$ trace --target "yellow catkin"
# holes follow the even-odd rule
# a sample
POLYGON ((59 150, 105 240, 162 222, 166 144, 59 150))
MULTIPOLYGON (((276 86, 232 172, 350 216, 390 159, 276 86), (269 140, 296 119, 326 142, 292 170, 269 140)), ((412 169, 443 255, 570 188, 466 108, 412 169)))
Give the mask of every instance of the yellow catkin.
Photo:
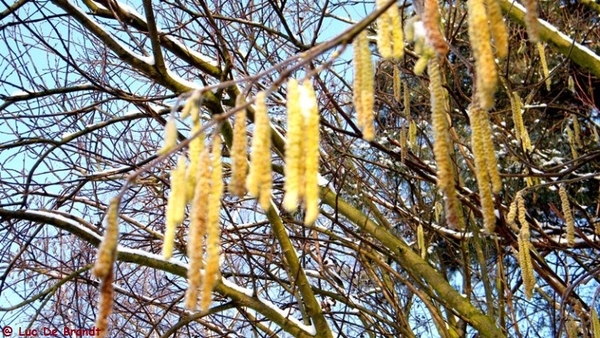
POLYGON ((529 228, 529 224, 526 220, 526 210, 524 204, 524 200, 521 193, 519 192, 518 192, 515 198, 517 207, 517 215, 521 228, 525 227, 529 228))
POLYGON ((201 284, 201 270, 203 267, 204 245, 204 236, 206 232, 206 216, 208 212, 208 200, 210 187, 211 175, 209 152, 207 148, 200 153, 197 181, 195 188, 194 198, 192 202, 190 219, 189 236, 187 247, 187 252, 189 256, 189 267, 187 275, 189 284, 185 298, 185 307, 192 311, 196 311, 198 296, 198 291, 201 284))
POLYGON ((105 220, 106 226, 106 231, 103 239, 99 247, 97 259, 92 272, 97 278, 104 279, 109 274, 112 268, 115 258, 118 241, 119 230, 118 229, 118 216, 119 198, 116 197, 110 200, 105 220))
POLYGON ((451 149, 450 138, 448 132, 448 124, 443 99, 442 81, 438 63, 436 59, 430 59, 428 70, 430 81, 431 108, 432 112, 432 122, 435 140, 434 147, 434 152, 438 168, 437 173, 438 179, 438 186, 444 190, 454 185, 452 170, 452 165, 450 155, 452 153, 451 149))
POLYGON ((437 183, 440 188, 445 194, 446 218, 448 225, 452 228, 462 229, 462 224, 459 212, 459 203, 457 199, 453 175, 451 155, 453 153, 448 130, 448 122, 444 99, 444 94, 442 86, 442 80, 438 63, 436 58, 431 58, 428 64, 428 70, 430 81, 432 120, 435 141, 434 144, 434 153, 437 164, 437 183))
POLYGON ((200 101, 202 97, 200 91, 198 90, 192 93, 192 94, 187 100, 182 110, 181 119, 186 119, 189 115, 194 123, 199 122, 199 113, 200 101))
MULTIPOLYGON (((200 155, 204 147, 204 132, 195 137, 189 144, 189 151, 190 163, 186 171, 186 202, 190 202, 193 198, 196 184, 198 170, 199 160, 200 155)), ((202 127, 198 118, 193 123, 192 130, 191 132, 192 136, 196 134, 200 131, 202 127)))
POLYGON ((413 119, 409 122, 408 129, 408 143, 411 148, 412 149, 416 149, 417 145, 417 128, 416 123, 413 119))
POLYGON ((503 59, 507 56, 508 52, 508 34, 506 25, 503 19, 501 9, 498 0, 486 0, 485 3, 487 8, 487 12, 490 22, 490 27, 491 35, 494 40, 494 45, 497 57, 503 59))
POLYGON ((404 125, 402 125, 400 130, 399 141, 401 148, 401 162, 405 164, 406 157, 408 153, 408 145, 409 147, 408 140, 408 128, 404 125))
POLYGON ((583 143, 581 137, 581 129, 578 120, 577 115, 572 115, 573 130, 574 134, 574 139, 575 143, 578 148, 582 148, 583 147, 583 143))
MULTIPOLYGON (((382 57, 387 59, 392 57, 392 45, 390 19, 389 15, 387 10, 378 17, 377 22, 377 44, 378 50, 382 57)), ((376 5, 378 9, 382 8, 388 1, 384 0, 376 0, 376 5)))
POLYGON ((423 227, 421 223, 419 223, 417 230, 417 241, 419 250, 420 250, 421 256, 424 260, 426 258, 427 250, 425 243, 423 227))
POLYGON ((559 194, 561 201, 562 210, 566 225, 566 237, 568 245, 571 247, 575 245, 575 225, 570 205, 566 189, 562 184, 559 189, 559 194))
POLYGON ((518 227, 516 225, 517 207, 517 203, 516 199, 510 204, 509 209, 509 211, 506 217, 506 222, 514 231, 518 231, 518 227))
POLYGON ((408 84, 405 80, 403 83, 403 95, 404 113, 407 120, 409 121, 411 120, 410 101, 410 93, 408 84))
POLYGON ((415 63, 413 68, 413 72, 418 76, 422 75, 426 68, 430 59, 435 56, 435 52, 428 44, 427 46, 423 48, 422 53, 423 53, 415 63))
POLYGON ((523 0, 523 4, 526 10, 525 17, 525 22, 529 39, 533 43, 539 42, 539 28, 538 15, 537 0, 523 0))
POLYGON ((425 29, 428 42, 434 49, 438 55, 444 56, 448 53, 449 49, 445 39, 441 33, 439 24, 440 22, 440 15, 439 11, 438 0, 424 0, 424 5, 423 9, 422 18, 423 25, 425 29))
POLYGON ((166 227, 163 248, 163 257, 168 260, 171 256, 173 251, 176 228, 183 221, 185 213, 186 197, 186 184, 185 180, 186 170, 186 161, 185 156, 181 155, 179 158, 177 166, 171 173, 171 193, 167 203, 166 216, 166 227))
POLYGON ((289 212, 296 212, 300 197, 303 198, 300 194, 300 185, 302 184, 303 172, 303 143, 306 133, 304 125, 304 120, 301 110, 305 102, 301 102, 299 85, 296 79, 289 79, 287 89, 287 124, 288 128, 287 141, 285 151, 285 181, 284 186, 285 194, 283 202, 283 207, 289 212))
POLYGON ((112 310, 112 306, 114 294, 113 285, 113 271, 112 266, 105 278, 101 281, 100 286, 100 293, 98 305, 98 313, 97 313, 95 325, 98 331, 97 336, 100 337, 106 337, 108 334, 108 318, 112 310))
POLYGON ((319 209, 318 205, 319 201, 318 171, 319 165, 319 110, 314 89, 310 81, 305 80, 301 92, 301 100, 304 104, 302 111, 305 122, 304 148, 304 181, 305 185, 304 192, 304 199, 306 211, 304 223, 307 225, 313 224, 319 214, 319 209))
POLYGON ((219 219, 221 202, 220 202, 223 192, 222 170, 221 157, 221 142, 220 135, 217 135, 213 141, 211 156, 211 185, 208 200, 208 206, 206 228, 206 262, 204 279, 202 289, 200 307, 202 312, 207 311, 211 301, 212 290, 220 277, 220 255, 221 251, 220 244, 220 236, 221 232, 219 219))
POLYGON ((473 55, 475 59, 476 86, 480 107, 485 110, 491 109, 494 104, 494 95, 496 91, 497 83, 497 72, 491 44, 491 33, 488 23, 488 19, 484 3, 484 0, 468 0, 468 25, 469 39, 472 45, 473 55))
POLYGON ((272 183, 270 150, 271 144, 270 126, 266 104, 266 92, 260 92, 256 95, 255 104, 255 125, 251 148, 251 160, 250 167, 246 182, 246 186, 249 194, 259 199, 259 204, 266 210, 270 209, 271 187, 272 183))
POLYGON ((575 138, 573 132, 569 126, 567 126, 566 129, 568 140, 570 147, 573 159, 575 159, 579 157, 576 147, 575 138))
POLYGON ((592 338, 600 338, 600 319, 597 312, 593 307, 590 315, 591 317, 591 328, 592 338))
POLYGON ((567 319, 565 325, 566 328, 567 338, 577 338, 579 337, 578 333, 579 329, 579 325, 578 321, 577 321, 572 318, 567 319))
POLYGON ((484 228, 487 233, 493 233, 495 226, 495 218, 492 192, 490 186, 490 178, 488 170, 484 139, 483 126, 484 119, 487 119, 486 112, 478 108, 474 102, 469 112, 472 132, 472 136, 471 140, 475 163, 476 173, 476 177, 478 185, 481 206, 484 222, 484 228))
POLYGON ((440 201, 436 201, 434 205, 434 216, 437 224, 438 223, 440 222, 440 217, 442 214, 443 210, 443 206, 441 202, 440 201))
POLYGON ((158 154, 161 155, 168 153, 172 148, 176 146, 178 133, 176 124, 175 120, 172 116, 167 122, 165 126, 165 130, 164 143, 163 147, 158 151, 158 154))
POLYGON ((540 42, 538 42, 537 44, 536 42, 537 49, 540 57, 540 61, 542 68, 542 72, 545 79, 546 90, 549 91, 551 90, 551 82, 549 70, 546 58, 544 45, 540 42))
POLYGON ((521 270, 522 277, 525 290, 525 295, 527 299, 531 299, 535 282, 535 278, 533 272, 533 267, 530 252, 530 231, 528 222, 526 220, 526 212, 524 204, 524 200, 520 192, 518 192, 515 199, 517 207, 518 218, 521 225, 518 238, 519 254, 518 259, 521 270))
POLYGON ((392 57, 396 59, 401 59, 404 55, 404 35, 401 20, 400 10, 397 5, 392 5, 387 12, 389 16, 390 20, 392 40, 392 57))
POLYGON ((400 70, 398 66, 394 64, 393 69, 393 91, 394 99, 399 103, 402 99, 401 93, 402 91, 402 83, 400 77, 400 70))
POLYGON ((531 142, 526 128, 523 121, 523 114, 522 116, 523 109, 523 105, 519 95, 516 91, 512 93, 511 105, 513 116, 513 120, 515 128, 515 133, 517 140, 521 142, 524 151, 532 151, 531 142))
POLYGON ((492 132, 491 128, 488 114, 484 112, 481 112, 480 116, 481 134, 486 162, 487 171, 492 185, 492 189, 494 193, 499 193, 502 188, 502 183, 499 172, 498 168, 498 164, 494 147, 492 136, 492 132))
POLYGON ((533 272, 533 268, 530 253, 530 246, 528 228, 524 229, 522 228, 519 234, 519 258, 523 283, 525 290, 525 295, 527 299, 531 299, 533 294, 533 290, 535 285, 535 278, 533 272))
POLYGON ((415 29, 414 27, 416 22, 420 21, 420 16, 416 15, 415 15, 406 20, 405 19, 404 28, 404 34, 407 41, 411 42, 415 40, 415 29))
POLYGON ((355 72, 354 85, 354 103, 357 113, 358 126, 362 129, 363 139, 371 142, 374 138, 374 127, 373 123, 374 119, 373 107, 374 105, 374 76, 370 50, 369 49, 367 35, 366 31, 361 31, 356 37, 353 43, 354 53, 354 68, 355 72))
MULTIPOLYGON (((245 188, 246 176, 248 171, 247 152, 246 123, 246 109, 244 108, 236 113, 235 120, 231 153, 232 166, 231 179, 228 189, 233 194, 242 198, 245 193, 245 188)), ((236 107, 242 107, 246 102, 244 96, 238 95, 236 102, 236 107)))

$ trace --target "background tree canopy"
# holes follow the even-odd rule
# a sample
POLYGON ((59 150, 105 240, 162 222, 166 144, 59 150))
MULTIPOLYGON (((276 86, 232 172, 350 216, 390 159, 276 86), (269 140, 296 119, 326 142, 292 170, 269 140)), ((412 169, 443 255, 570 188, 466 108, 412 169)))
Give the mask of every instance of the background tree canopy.
MULTIPOLYGON (((539 43, 531 42, 522 4, 499 0, 509 33, 507 57, 494 60, 499 76, 494 108, 487 112, 503 187, 493 198, 495 228, 485 233, 471 134, 469 111, 477 76, 468 32, 467 2, 439 1, 440 28, 450 52, 437 56, 445 97, 453 178, 463 230, 447 224, 444 196, 437 185, 429 69, 419 75, 413 69, 422 52, 407 39, 402 59, 382 59, 376 46, 378 10, 373 2, 325 0, 205 1, 19 0, 0 6, 0 165, 0 326, 14 329, 91 328, 96 320, 101 283, 90 273, 107 224, 103 222, 111 199, 121 193, 112 313, 109 318, 110 337, 222 336, 233 337, 412 337, 423 336, 600 337, 598 318, 600 227, 600 6, 592 0, 539 2, 539 43), (243 95, 248 103, 248 140, 254 139, 254 100, 257 93, 266 90, 271 133, 272 208, 265 212, 251 196, 238 197, 226 192, 221 201, 221 278, 216 285, 208 312, 187 311, 183 302, 188 283, 188 218, 176 231, 173 257, 166 261, 161 254, 172 171, 191 140, 191 123, 180 115, 193 90, 197 93, 206 138, 221 137, 225 187, 230 182, 232 127, 236 99, 243 95), (316 90, 320 119, 319 216, 314 224, 304 225, 304 210, 290 214, 281 207, 283 199, 287 80, 307 78, 316 90), (362 30, 368 33, 374 70, 375 140, 364 141, 356 119, 353 98, 352 42, 362 30), (177 120, 179 147, 159 157, 165 126, 171 115, 177 120), (518 195, 522 198, 521 212, 508 214, 518 195), (522 116, 524 129, 515 124, 514 114, 522 116)), ((423 3, 381 2, 399 7, 403 22, 419 33, 423 3)))

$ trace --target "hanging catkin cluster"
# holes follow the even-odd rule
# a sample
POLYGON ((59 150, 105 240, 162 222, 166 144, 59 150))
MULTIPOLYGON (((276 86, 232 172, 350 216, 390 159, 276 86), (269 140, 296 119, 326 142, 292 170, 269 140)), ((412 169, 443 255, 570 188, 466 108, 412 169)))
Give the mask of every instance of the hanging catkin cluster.
POLYGON ((472 45, 473 55, 475 59, 476 81, 476 91, 478 96, 480 107, 485 110, 491 109, 494 104, 494 96, 497 86, 497 73, 492 46, 492 37, 493 35, 498 57, 506 56, 507 52, 507 37, 506 28, 500 12, 499 5, 495 2, 498 0, 468 0, 468 26, 469 38, 472 45))
POLYGON ((288 137, 286 145, 285 162, 285 196, 282 204, 289 213, 296 210, 300 200, 306 209, 305 224, 312 224, 318 216, 318 196, 319 192, 318 183, 319 148, 319 114, 315 91, 310 81, 306 80, 301 87, 295 79, 289 79, 288 84, 287 104, 288 116, 288 137))
MULTIPOLYGON (((185 218, 185 208, 191 201, 189 234, 187 249, 190 260, 190 265, 188 271, 189 287, 186 293, 185 305, 188 309, 195 310, 198 302, 198 292, 201 288, 201 310, 205 312, 210 304, 212 290, 220 276, 219 272, 220 242, 220 226, 219 221, 220 205, 223 189, 221 155, 221 140, 218 134, 213 138, 211 155, 209 159, 209 149, 204 147, 205 135, 201 132, 202 128, 199 111, 199 93, 194 93, 188 100, 182 111, 182 117, 191 116, 192 122, 191 140, 189 144, 189 166, 184 154, 179 157, 177 165, 170 175, 171 191, 167 203, 166 216, 166 227, 163 246, 163 256, 168 260, 172 255, 176 231, 185 218), (204 268, 204 274, 200 273, 204 268)), ((170 139, 173 133, 177 134, 177 130, 167 124, 165 139, 170 139)), ((173 141, 166 140, 165 145, 173 141)))
POLYGON ((374 139, 374 114, 373 110, 374 104, 374 76, 370 50, 369 49, 367 35, 364 30, 355 37, 353 44, 354 52, 354 105, 356 109, 358 125, 362 130, 364 140, 371 141, 374 139))
MULTIPOLYGON (((390 58, 401 59, 404 54, 404 40, 399 9, 397 5, 394 4, 381 14, 377 20, 378 32, 377 30, 378 40, 377 44, 379 52, 383 58, 390 59, 390 58)), ((389 0, 376 0, 377 9, 382 8, 389 0)))
POLYGON ((272 182, 270 149, 271 145, 270 125, 268 115, 266 103, 266 92, 260 92, 256 95, 255 102, 255 127, 251 147, 251 160, 249 172, 246 181, 246 187, 250 195, 258 198, 260 204, 264 210, 270 209, 271 188, 272 182))
POLYGON ((480 199, 484 221, 484 227, 487 233, 492 233, 495 227, 495 219, 494 206, 492 192, 496 193, 500 192, 502 185, 497 166, 497 160, 495 155, 493 142, 491 136, 491 130, 487 113, 484 111, 475 102, 470 107, 469 114, 471 125, 471 141, 474 155, 476 171, 476 176, 478 184, 480 199))
POLYGON ((524 204, 524 199, 519 191, 515 197, 517 214, 518 219, 521 226, 518 237, 518 262, 521 270, 526 299, 531 299, 535 283, 535 279, 533 271, 533 264, 531 259, 530 250, 531 249, 529 224, 526 220, 526 212, 524 204))
POLYGON ((459 211, 459 206, 454 183, 454 179, 451 156, 453 149, 450 139, 446 109, 444 90, 442 86, 442 79, 437 58, 433 58, 429 60, 428 69, 430 84, 432 120, 435 141, 433 150, 437 164, 437 181, 438 187, 445 193, 446 218, 448 225, 453 228, 460 229, 463 227, 459 211))
POLYGON ((566 237, 568 245, 571 247, 575 245, 575 224, 570 205, 566 189, 562 184, 559 188, 559 194, 561 201, 562 212, 565 220, 566 226, 566 237))
POLYGON ((220 208, 220 202, 223 192, 222 168, 221 159, 221 140, 218 134, 213 138, 212 149, 209 157, 209 149, 203 147, 202 151, 198 156, 198 164, 195 174, 195 180, 194 193, 191 207, 189 233, 187 248, 190 261, 188 271, 189 286, 186 292, 185 307, 191 310, 196 310, 198 298, 198 290, 202 291, 200 295, 201 303, 200 308, 203 312, 207 310, 211 300, 211 293, 220 275, 219 265, 220 253, 220 224, 219 220, 220 208), (204 268, 204 274, 200 273, 204 268))

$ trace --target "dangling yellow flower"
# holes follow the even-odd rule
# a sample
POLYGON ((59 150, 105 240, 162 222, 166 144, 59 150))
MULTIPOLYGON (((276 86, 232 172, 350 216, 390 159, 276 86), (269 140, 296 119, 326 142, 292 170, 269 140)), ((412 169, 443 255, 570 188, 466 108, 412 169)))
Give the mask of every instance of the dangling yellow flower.
POLYGON ((194 200, 192 202, 190 220, 189 236, 187 248, 187 252, 190 260, 188 272, 188 281, 189 285, 185 297, 185 307, 190 310, 195 311, 197 306, 198 295, 198 291, 202 281, 201 270, 204 266, 203 262, 204 256, 204 236, 206 232, 206 228, 208 209, 208 204, 211 176, 211 168, 208 149, 204 149, 199 157, 199 161, 197 181, 195 188, 194 200))
MULTIPOLYGON (((233 142, 231 150, 232 167, 231 180, 229 186, 229 191, 239 197, 243 197, 245 190, 246 175, 248 171, 247 152, 246 125, 246 109, 244 108, 236 113, 233 135, 233 142)), ((240 93, 236 100, 236 107, 240 107, 245 104, 245 99, 240 93)))
POLYGON ((561 201, 562 210, 566 225, 566 235, 568 246, 573 247, 575 244, 575 224, 572 213, 567 193, 565 187, 561 185, 559 189, 559 194, 561 201))
POLYGON ((301 97, 305 103, 305 107, 302 111, 305 122, 304 168, 304 181, 305 185, 304 194, 304 200, 306 208, 305 223, 308 225, 314 223, 319 213, 318 203, 319 199, 318 174, 319 160, 319 112, 315 92, 313 87, 310 81, 305 80, 301 92, 301 97))
POLYGON ((202 287, 201 302, 200 307, 202 312, 207 311, 211 301, 212 291, 220 276, 220 255, 221 251, 220 244, 220 235, 221 233, 219 220, 221 201, 223 190, 221 155, 221 140, 218 134, 213 141, 211 161, 211 185, 208 203, 207 220, 206 229, 207 233, 206 244, 206 261, 204 281, 202 287))
POLYGON ((102 242, 99 247, 97 259, 92 272, 97 278, 104 279, 112 269, 115 258, 118 241, 119 230, 118 229, 118 214, 119 198, 115 197, 110 202, 107 210, 106 219, 106 231, 102 242))
POLYGON ((494 44, 496 52, 497 58, 503 59, 507 56, 508 52, 508 34, 506 25, 503 19, 501 9, 498 0, 486 0, 485 3, 487 8, 487 12, 490 22, 490 27, 491 35, 494 40, 494 44))
POLYGON ((283 204, 286 211, 291 212, 296 211, 299 201, 302 197, 300 191, 304 172, 303 167, 303 136, 306 132, 304 126, 304 119, 302 115, 301 106, 307 103, 301 102, 299 85, 296 79, 289 79, 287 89, 287 122, 288 130, 286 147, 285 152, 285 182, 284 186, 285 194, 283 204))
POLYGON ((251 147, 251 160, 250 169, 246 181, 246 185, 249 195, 259 198, 259 204, 266 210, 270 209, 271 187, 272 183, 270 150, 271 144, 270 126, 266 104, 266 92, 260 92, 256 95, 255 104, 255 125, 254 134, 251 147))
POLYGON ((448 224, 451 228, 462 229, 463 225, 459 209, 459 203, 457 198, 455 189, 451 157, 450 156, 453 152, 448 131, 448 125, 444 91, 443 93, 442 80, 439 65, 436 58, 429 59, 428 70, 430 81, 431 104, 432 116, 432 122, 435 140, 433 149, 437 165, 437 183, 439 187, 445 194, 446 219, 448 224))
POLYGON ((164 143, 163 147, 158 151, 158 155, 162 155, 168 153, 172 148, 176 146, 178 133, 176 123, 174 118, 170 117, 165 126, 165 130, 164 143))
POLYGON ((472 133, 472 145, 474 156, 477 180, 480 200, 484 222, 484 228, 487 233, 493 233, 495 226, 495 221, 494 206, 492 194, 490 187, 490 177, 488 169, 483 131, 483 120, 487 118, 486 113, 477 106, 475 101, 469 111, 472 133))
POLYGON ((367 36, 365 30, 356 36, 353 44, 354 50, 354 103, 357 113, 358 126, 362 129, 363 139, 371 142, 374 138, 374 128, 373 124, 374 118, 373 114, 374 100, 374 76, 370 50, 369 49, 367 36))
POLYGON ((186 161, 185 156, 181 155, 179 158, 177 168, 171 172, 171 193, 167 202, 166 219, 166 227, 163 248, 163 255, 165 259, 169 259, 172 254, 176 229, 177 226, 182 223, 185 214, 186 196, 186 184, 185 180, 186 168, 186 161))
POLYGON ((469 39, 472 45, 473 55, 475 59, 476 81, 476 88, 480 107, 485 110, 490 110, 494 104, 494 95, 496 91, 497 81, 497 72, 491 45, 491 35, 490 28, 488 24, 488 18, 485 7, 484 0, 468 0, 468 25, 469 39))

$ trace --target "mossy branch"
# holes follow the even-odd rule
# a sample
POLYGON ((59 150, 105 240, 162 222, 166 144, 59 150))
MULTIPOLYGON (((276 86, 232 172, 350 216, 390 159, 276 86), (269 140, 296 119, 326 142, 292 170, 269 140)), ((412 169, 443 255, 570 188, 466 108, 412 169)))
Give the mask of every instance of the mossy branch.
MULTIPOLYGON (((547 42, 550 47, 556 51, 564 55, 580 66, 588 70, 597 77, 600 77, 600 56, 595 53, 588 48, 576 42, 571 38, 566 35, 544 20, 538 19, 539 23, 540 40, 547 42)), ((507 0, 500 0, 500 4, 504 12, 515 22, 524 27, 525 27, 525 8, 518 3, 507 0)))

